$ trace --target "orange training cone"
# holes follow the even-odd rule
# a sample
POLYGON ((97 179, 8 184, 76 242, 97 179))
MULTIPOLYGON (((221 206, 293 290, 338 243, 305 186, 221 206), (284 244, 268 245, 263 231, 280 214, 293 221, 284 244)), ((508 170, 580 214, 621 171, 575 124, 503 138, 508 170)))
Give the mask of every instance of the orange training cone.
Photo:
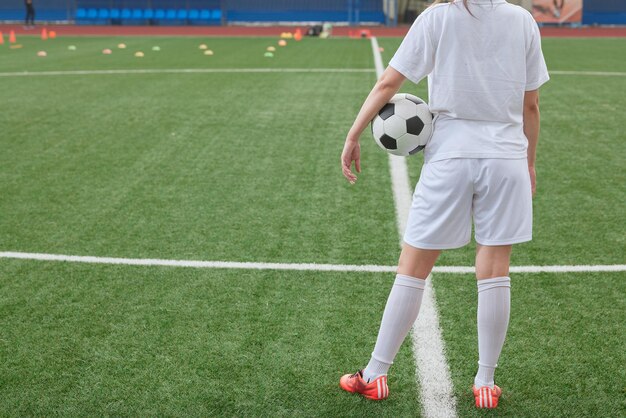
POLYGON ((52 31, 49 31, 48 35, 50 39, 55 39, 56 37, 56 32, 51 30, 52 31))
POLYGON ((9 42, 12 43, 16 43, 16 39, 15 32, 12 30, 11 29, 9 36, 9 42))
POLYGON ((294 40, 298 41, 302 40, 302 33, 300 29, 301 28, 297 28, 294 34, 294 40))
POLYGON ((43 40, 47 40, 48 38, 48 36, 46 28, 43 28, 41 34, 41 39, 43 40))
POLYGON ((0 45, 3 45, 4 43, 3 33, 0 30, 0 45))

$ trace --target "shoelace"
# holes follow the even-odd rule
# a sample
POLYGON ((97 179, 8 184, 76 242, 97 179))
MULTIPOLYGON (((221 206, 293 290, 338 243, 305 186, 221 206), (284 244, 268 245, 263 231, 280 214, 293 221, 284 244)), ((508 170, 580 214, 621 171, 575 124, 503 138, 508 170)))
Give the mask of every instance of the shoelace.
POLYGON ((358 371, 349 377, 354 378, 356 378, 358 375, 358 377, 362 377, 362 374, 361 376, 360 371, 358 371))

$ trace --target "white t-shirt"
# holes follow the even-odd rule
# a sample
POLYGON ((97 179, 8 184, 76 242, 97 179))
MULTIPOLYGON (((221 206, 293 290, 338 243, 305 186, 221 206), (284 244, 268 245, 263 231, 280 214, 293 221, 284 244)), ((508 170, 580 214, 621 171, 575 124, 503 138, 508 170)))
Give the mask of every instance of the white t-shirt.
POLYGON ((429 106, 435 116, 433 136, 425 149, 425 161, 429 162, 451 158, 504 158, 513 159, 526 158, 527 140, 523 132, 523 104, 524 92, 538 89, 549 77, 541 49, 541 42, 538 27, 531 15, 525 9, 502 0, 469 0, 468 5, 473 17, 465 8, 461 0, 450 3, 438 4, 427 9, 415 21, 389 65, 417 84, 428 74, 429 106))

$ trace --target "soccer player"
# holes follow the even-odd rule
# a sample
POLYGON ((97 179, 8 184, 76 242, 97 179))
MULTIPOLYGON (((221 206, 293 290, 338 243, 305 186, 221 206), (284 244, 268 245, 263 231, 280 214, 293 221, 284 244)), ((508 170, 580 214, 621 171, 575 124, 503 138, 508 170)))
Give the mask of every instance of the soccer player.
POLYGON ((530 13, 503 0, 457 0, 450 3, 432 5, 417 18, 390 63, 366 99, 347 136, 341 157, 343 174, 351 184, 358 179, 352 171, 353 161, 357 172, 361 171, 359 137, 377 112, 396 93, 407 78, 416 84, 428 75, 430 109, 434 115, 432 138, 425 148, 424 163, 413 198, 396 276, 383 314, 378 336, 370 361, 365 368, 340 379, 342 389, 376 400, 388 398, 387 373, 402 343, 418 315, 426 280, 442 250, 458 248, 469 243, 473 220, 477 245, 475 264, 478 292, 478 368, 473 387, 476 406, 480 408, 495 408, 502 390, 494 384, 494 374, 508 328, 510 307, 510 288, 509 267, 512 245, 532 240, 532 196, 535 191, 535 159, 539 130, 539 89, 549 78, 542 52, 539 30, 530 13))

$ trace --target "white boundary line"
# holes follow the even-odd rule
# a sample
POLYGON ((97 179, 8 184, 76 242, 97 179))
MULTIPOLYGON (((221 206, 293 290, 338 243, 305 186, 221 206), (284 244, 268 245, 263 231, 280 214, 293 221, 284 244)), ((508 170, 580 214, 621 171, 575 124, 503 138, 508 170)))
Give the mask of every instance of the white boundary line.
MULTIPOLYGON (((247 262, 213 261, 189 260, 159 259, 120 258, 110 257, 84 256, 20 252, 0 252, 0 259, 12 259, 65 262, 98 264, 146 266, 158 266, 188 268, 241 269, 256 270, 322 271, 387 273, 396 271, 397 266, 373 265, 347 265, 304 263, 281 263, 247 262)), ((520 273, 559 273, 582 272, 621 272, 626 271, 626 265, 558 265, 554 266, 511 266, 511 272, 520 273)), ((433 271, 437 273, 460 274, 474 274, 474 267, 458 266, 436 266, 433 271)))
POLYGON ((341 265, 306 263, 279 263, 245 262, 213 261, 158 259, 119 258, 109 257, 83 256, 16 252, 0 252, 0 258, 29 260, 48 261, 118 265, 151 266, 202 268, 237 269, 260 270, 330 271, 349 272, 394 272, 396 268, 392 266, 370 265, 341 265))
POLYGON ((241 68, 226 68, 222 69, 214 68, 199 68, 197 69, 125 69, 103 70, 79 70, 57 71, 41 71, 31 72, 27 71, 19 72, 0 72, 0 77, 22 77, 45 76, 65 76, 88 75, 123 75, 146 74, 194 74, 217 73, 317 73, 371 73, 372 69, 346 68, 249 68, 245 69, 241 68))
MULTIPOLYGON (((411 334, 413 351, 416 359, 416 371, 419 378, 422 410, 425 417, 456 417, 456 401, 453 394, 453 387, 448 366, 444 352, 444 345, 441 333, 431 277, 427 282, 418 318, 415 323, 411 334)), ((398 232, 402 239, 405 230, 412 198, 408 169, 405 158, 390 155, 389 160, 394 200, 396 208, 398 232)), ((377 76, 381 76, 384 69, 377 39, 372 36, 371 43, 377 76)))
MULTIPOLYGON (((195 69, 123 69, 101 70, 78 70, 56 71, 38 71, 32 72, 28 71, 16 72, 0 72, 0 77, 25 77, 48 76, 71 76, 94 75, 131 75, 154 74, 196 74, 229 73, 257 73, 261 74, 280 73, 371 73, 372 69, 348 68, 250 68, 246 69, 238 68, 226 68, 222 69, 214 68, 197 68, 195 69)), ((570 75, 593 76, 626 76, 626 72, 583 71, 569 71, 551 70, 550 75, 570 75)))
POLYGON ((626 72, 616 72, 594 71, 577 71, 555 70, 549 71, 550 75, 571 75, 594 76, 626 76, 626 72))

